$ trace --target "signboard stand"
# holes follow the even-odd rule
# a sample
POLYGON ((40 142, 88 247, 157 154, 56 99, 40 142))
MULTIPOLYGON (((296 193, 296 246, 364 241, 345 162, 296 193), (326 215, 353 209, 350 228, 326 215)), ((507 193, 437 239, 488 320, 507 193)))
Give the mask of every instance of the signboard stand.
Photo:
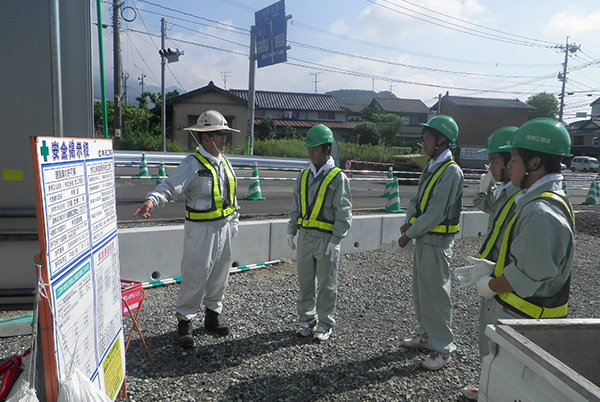
POLYGON ((33 162, 40 247, 40 276, 44 287, 39 306, 39 327, 46 401, 57 402, 60 384, 72 376, 74 367, 79 370, 110 398, 114 401, 125 380, 125 351, 123 343, 123 323, 116 215, 113 150, 111 141, 102 139, 51 137, 30 137, 33 162))

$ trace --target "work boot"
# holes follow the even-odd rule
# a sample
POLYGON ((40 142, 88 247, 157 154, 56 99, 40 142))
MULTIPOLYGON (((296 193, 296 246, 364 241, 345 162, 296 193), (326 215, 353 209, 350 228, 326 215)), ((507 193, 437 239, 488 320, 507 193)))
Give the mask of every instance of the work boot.
POLYGON ((189 348, 193 347, 193 337, 191 331, 191 321, 179 319, 178 324, 178 337, 177 341, 180 346, 184 348, 189 348))
POLYGON ((205 317, 205 329, 209 332, 219 335, 227 335, 230 333, 230 329, 226 326, 219 323, 219 313, 206 308, 205 317))

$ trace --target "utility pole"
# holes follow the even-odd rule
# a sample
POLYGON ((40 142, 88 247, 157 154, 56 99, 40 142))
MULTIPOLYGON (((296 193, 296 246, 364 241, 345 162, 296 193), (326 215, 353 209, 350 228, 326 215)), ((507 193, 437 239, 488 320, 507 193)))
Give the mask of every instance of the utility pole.
MULTIPOLYGON (((163 141, 163 152, 166 152, 166 106, 165 83, 165 76, 166 58, 161 55, 161 129, 163 141)), ((166 29, 166 22, 164 18, 161 18, 161 49, 165 49, 166 29)))
POLYGON ((569 45, 568 41, 569 37, 567 35, 565 46, 561 45, 554 46, 564 52, 565 52, 565 58, 563 66, 563 72, 558 74, 559 81, 562 81, 562 85, 560 97, 559 122, 563 121, 564 102, 566 81, 567 81, 567 73, 568 59, 569 53, 574 53, 580 49, 580 46, 577 46, 574 44, 569 45))
POLYGON ((115 138, 120 138, 122 129, 122 115, 121 102, 122 98, 121 87, 121 58, 120 35, 120 28, 119 13, 121 4, 119 0, 113 0, 113 25, 114 71, 113 81, 114 93, 114 132, 115 138))
POLYGON ((123 82, 123 90, 124 104, 126 105, 128 104, 127 85, 127 81, 130 75, 128 75, 130 74, 125 72, 121 75, 123 82))
POLYGON ((146 75, 142 73, 140 78, 139 76, 138 79, 140 81, 139 85, 141 85, 141 92, 143 95, 144 91, 144 78, 147 77, 146 75))
POLYGON ((255 98, 255 77, 257 60, 256 51, 256 29, 255 25, 252 25, 250 31, 250 41, 249 64, 248 102, 248 126, 247 124, 249 146, 248 147, 248 155, 253 156, 254 138, 255 98))
POLYGON ((319 73, 311 73, 311 75, 314 75, 314 81, 315 93, 318 93, 317 87, 317 83, 322 81, 319 81, 318 82, 317 77, 319 73))
POLYGON ((227 78, 230 76, 231 72, 227 71, 225 72, 221 72, 224 85, 224 89, 227 89, 227 78))

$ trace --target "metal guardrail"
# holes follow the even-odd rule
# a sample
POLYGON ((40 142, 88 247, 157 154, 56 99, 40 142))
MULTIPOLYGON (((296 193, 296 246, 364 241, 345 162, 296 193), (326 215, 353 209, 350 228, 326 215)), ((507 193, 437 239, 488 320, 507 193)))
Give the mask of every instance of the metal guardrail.
MULTIPOLYGON (((114 162, 120 164, 127 164, 138 163, 142 159, 142 155, 145 155, 147 164, 158 164, 163 162, 167 165, 177 165, 190 153, 158 152, 124 151, 114 151, 114 162)), ((292 168, 303 168, 309 165, 309 159, 279 158, 272 157, 254 156, 226 155, 227 159, 236 167, 242 167, 244 166, 251 167, 257 164, 263 167, 292 168)))

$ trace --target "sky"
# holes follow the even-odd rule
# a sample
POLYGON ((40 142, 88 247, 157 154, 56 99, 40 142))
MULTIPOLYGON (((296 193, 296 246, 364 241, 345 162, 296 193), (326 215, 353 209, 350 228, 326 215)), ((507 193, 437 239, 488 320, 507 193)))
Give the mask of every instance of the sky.
MULTIPOLYGON (((256 90, 319 93, 342 89, 392 91, 398 98, 419 99, 431 107, 440 94, 489 98, 517 98, 523 101, 541 91, 560 95, 562 83, 557 77, 563 70, 568 40, 569 50, 564 115, 566 122, 574 121, 576 112, 591 112, 589 104, 600 97, 600 3, 596 0, 503 0, 285 0, 285 14, 291 16, 287 23, 288 62, 256 69, 256 90)), ((248 89, 249 71, 250 26, 255 24, 255 13, 276 2, 272 0, 123 0, 120 25, 123 70, 127 77, 128 98, 131 104, 141 89, 141 78, 143 74, 145 90, 160 88, 161 76, 159 51, 161 44, 161 18, 166 19, 167 31, 166 47, 176 47, 184 51, 178 62, 167 64, 165 85, 187 93, 212 82, 223 89, 248 89)), ((111 26, 103 30, 105 69, 108 87, 112 94, 113 53, 112 1, 102 2, 102 22, 111 26)), ((98 49, 94 47, 94 76, 99 77, 98 49)), ((96 10, 93 6, 93 22, 97 21, 96 10)), ((97 31, 92 39, 97 42, 97 31)))

